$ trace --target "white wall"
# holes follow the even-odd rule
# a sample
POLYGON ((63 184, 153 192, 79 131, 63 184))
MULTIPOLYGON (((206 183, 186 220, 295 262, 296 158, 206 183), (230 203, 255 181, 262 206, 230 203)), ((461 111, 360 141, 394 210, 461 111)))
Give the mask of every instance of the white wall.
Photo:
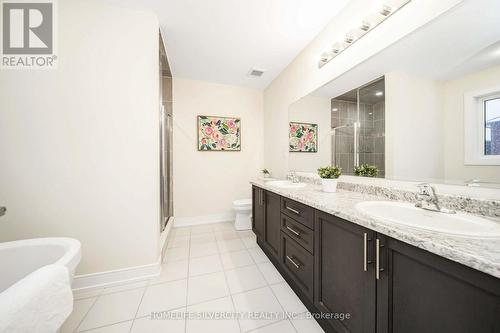
POLYGON ((274 171, 277 176, 284 176, 287 171, 288 163, 288 142, 287 130, 288 108, 292 103, 346 72, 392 44, 445 12, 462 1, 458 0, 444 0, 440 1, 428 0, 412 1, 403 9, 365 36, 351 47, 322 68, 318 69, 318 60, 321 53, 335 41, 342 40, 348 30, 358 26, 360 21, 366 16, 373 13, 375 1, 370 0, 352 0, 325 28, 266 89, 264 93, 265 127, 265 157, 266 165, 274 171))
POLYGON ((259 176, 261 169, 265 167, 263 161, 263 107, 262 92, 246 88, 184 79, 174 78, 173 86, 174 116, 174 163, 173 167, 174 179, 174 212, 176 223, 185 220, 200 221, 200 219, 188 219, 195 217, 215 218, 232 214, 232 200, 251 197, 251 187, 249 181, 259 176), (197 151, 197 115, 235 116, 241 118, 241 152, 229 152, 197 151))
POLYGON ((500 166, 468 166, 464 165, 464 94, 470 92, 486 89, 499 86, 500 66, 498 66, 453 80, 445 82, 444 87, 444 108, 445 116, 444 121, 445 129, 445 149, 444 153, 445 167, 445 177, 449 180, 461 180, 478 179, 496 182, 500 182, 500 166))
POLYGON ((392 72, 385 75, 386 129, 386 178, 394 179, 432 181, 433 180, 444 180, 444 170, 443 151, 444 137, 443 124, 444 118, 442 98, 443 94, 443 86, 442 82, 425 79, 403 72, 392 72))
POLYGON ((154 263, 159 257, 159 183, 158 82, 158 23, 155 15, 104 5, 97 1, 64 0, 59 3, 59 64, 56 70, 22 70, 0 71, 0 204, 8 207, 7 215, 0 219, 0 242, 35 237, 63 236, 72 237, 81 240, 83 257, 76 273, 83 274, 154 263))
POLYGON ((289 163, 288 168, 289 170, 309 172, 316 172, 319 167, 331 165, 331 103, 330 99, 326 98, 309 95, 292 104, 289 109, 289 122, 301 122, 318 124, 318 153, 303 153, 299 152, 289 153, 289 163))

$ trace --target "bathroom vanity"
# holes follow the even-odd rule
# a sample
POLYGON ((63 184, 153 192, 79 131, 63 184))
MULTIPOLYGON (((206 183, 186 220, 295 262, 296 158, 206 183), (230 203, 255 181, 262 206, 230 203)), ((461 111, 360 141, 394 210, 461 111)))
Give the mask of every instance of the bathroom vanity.
POLYGON ((463 237, 451 237, 396 225, 380 223, 354 209, 356 204, 369 200, 381 200, 380 197, 352 191, 340 191, 334 194, 321 193, 318 186, 308 185, 303 189, 284 189, 272 187, 262 182, 253 182, 252 192, 253 206, 253 230, 257 236, 258 244, 311 312, 324 315, 317 320, 326 332, 397 332, 405 333, 440 332, 500 332, 500 241, 496 239, 470 239, 463 237))

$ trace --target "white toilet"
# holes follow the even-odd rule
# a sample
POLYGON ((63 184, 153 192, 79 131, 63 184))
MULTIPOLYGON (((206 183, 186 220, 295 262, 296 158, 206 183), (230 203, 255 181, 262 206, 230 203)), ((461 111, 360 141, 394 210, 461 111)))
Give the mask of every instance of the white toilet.
POLYGON ((235 218, 235 230, 250 230, 252 227, 251 217, 252 209, 252 199, 241 199, 233 201, 233 208, 235 212, 236 217, 235 218))

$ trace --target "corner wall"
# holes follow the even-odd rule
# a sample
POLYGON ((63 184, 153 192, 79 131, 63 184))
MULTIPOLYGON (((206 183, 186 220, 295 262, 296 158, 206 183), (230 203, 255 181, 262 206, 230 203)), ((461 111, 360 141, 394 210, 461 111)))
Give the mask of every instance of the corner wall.
POLYGON ((173 86, 174 116, 173 170, 174 174, 174 213, 176 224, 205 222, 210 221, 231 220, 233 215, 232 202, 237 199, 251 198, 251 188, 249 181, 260 176, 260 170, 265 167, 263 160, 263 105, 262 92, 246 88, 178 78, 174 78, 173 86), (241 151, 197 151, 197 115, 232 116, 241 118, 241 151))
POLYGON ((86 274, 152 264, 159 259, 159 166, 158 23, 155 15, 106 5, 98 1, 63 0, 58 2, 59 65, 55 70, 22 70, 0 71, 0 204, 7 206, 8 212, 0 221, 0 242, 37 237, 74 237, 82 242, 82 259, 76 274, 86 274))

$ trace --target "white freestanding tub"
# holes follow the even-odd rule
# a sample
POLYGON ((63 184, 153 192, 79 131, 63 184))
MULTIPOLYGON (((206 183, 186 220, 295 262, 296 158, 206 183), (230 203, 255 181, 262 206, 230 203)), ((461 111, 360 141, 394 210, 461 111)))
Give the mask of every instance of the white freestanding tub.
POLYGON ((81 246, 79 241, 71 238, 39 238, 32 239, 0 243, 0 267, 1 271, 0 278, 0 293, 15 283, 41 267, 51 264, 58 264, 66 267, 72 277, 81 258, 81 246))
POLYGON ((78 240, 67 238, 40 238, 0 243, 0 332, 56 332, 71 312, 73 300, 71 289, 71 281, 77 266, 81 258, 81 246, 78 240))

